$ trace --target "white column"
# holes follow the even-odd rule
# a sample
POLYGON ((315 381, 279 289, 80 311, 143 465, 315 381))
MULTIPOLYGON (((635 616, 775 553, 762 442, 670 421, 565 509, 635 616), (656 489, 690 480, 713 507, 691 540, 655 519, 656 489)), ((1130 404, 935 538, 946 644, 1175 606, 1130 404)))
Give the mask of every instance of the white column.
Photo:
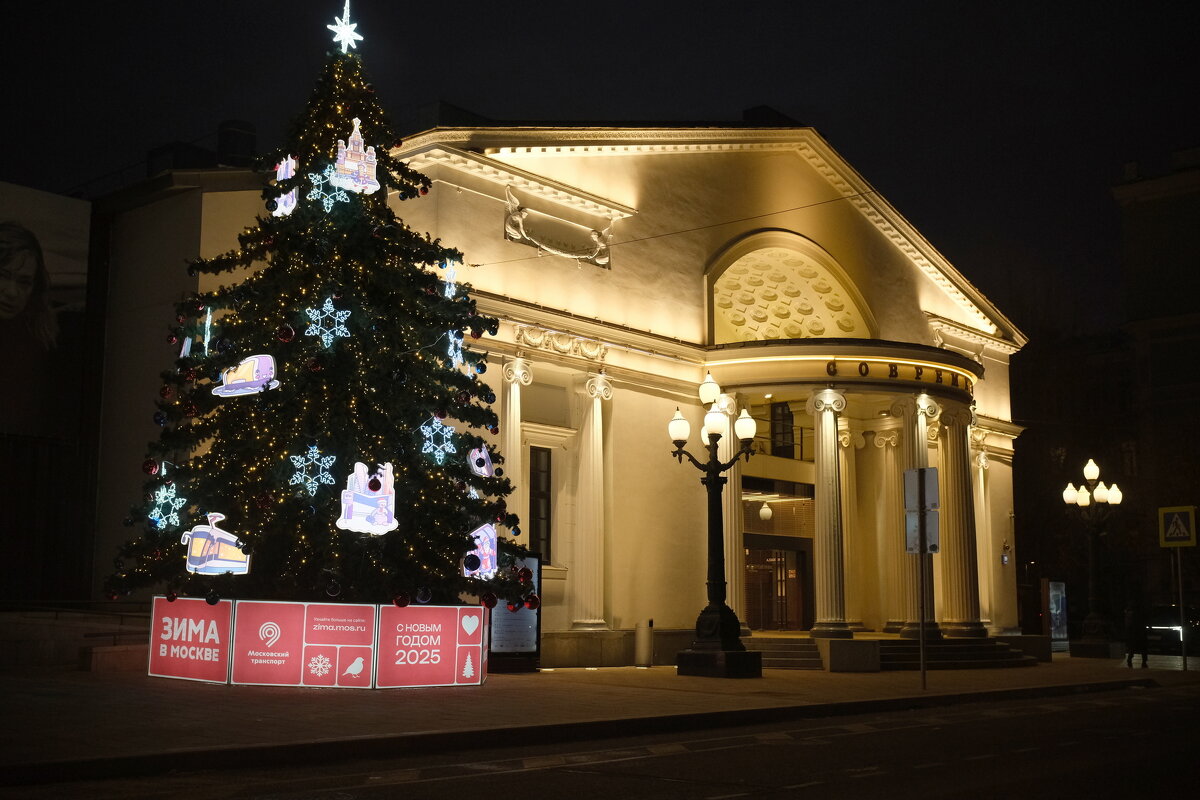
POLYGON ((864 630, 863 615, 865 581, 862 572, 863 557, 862 550, 864 545, 862 527, 858 518, 857 471, 856 451, 865 445, 863 434, 846 428, 839 431, 838 440, 842 455, 839 465, 839 482, 841 490, 841 509, 843 525, 843 566, 845 617, 848 625, 852 630, 864 630))
MULTIPOLYGON (((727 480, 722 498, 725 568, 727 587, 726 603, 745 625, 741 616, 744 610, 744 582, 745 560, 743 537, 745 527, 743 515, 741 483, 743 463, 740 459, 724 473, 727 480)), ((718 454, 722 461, 728 461, 740 448, 741 444, 734 434, 733 423, 740 411, 736 398, 730 395, 723 394, 718 397, 717 406, 726 414, 726 426, 718 446, 718 454)))
MULTIPOLYGON (((941 633, 936 621, 933 585, 932 556, 928 554, 912 554, 902 553, 900 589, 905 619, 899 635, 905 638, 918 638, 920 634, 921 574, 924 570, 925 639, 940 639, 941 633)), ((927 395, 921 394, 914 398, 902 398, 893 403, 890 413, 902 419, 903 435, 901 442, 901 481, 903 481, 903 470, 928 467, 929 428, 942 409, 927 395)))
POLYGON ((942 580, 944 604, 942 618, 942 629, 948 636, 978 638, 986 637, 987 631, 980 621, 978 588, 979 584, 974 507, 970 466, 969 431, 975 414, 965 405, 952 404, 941 415, 942 431, 939 441, 941 466, 940 475, 942 580))
POLYGON ((848 638, 853 636, 845 620, 841 502, 838 460, 839 453, 837 416, 846 406, 845 396, 831 388, 814 391, 805 408, 814 419, 815 479, 815 534, 814 541, 815 621, 810 635, 815 637, 848 638))
MULTIPOLYGON (((501 429, 501 444, 505 473, 514 487, 507 499, 508 509, 519 516, 523 524, 529 512, 528 480, 526 475, 522 432, 521 387, 530 385, 532 381, 532 372, 529 364, 524 358, 516 357, 505 362, 503 369, 505 391, 501 429)), ((530 544, 526 530, 522 525, 522 536, 517 540, 526 545, 530 544)))
MULTIPOLYGON (((974 474, 974 500, 976 531, 977 553, 982 553, 979 563, 980 595, 980 619, 986 628, 992 628, 996 599, 994 595, 994 573, 996 561, 991 559, 999 559, 1002 550, 996 550, 992 532, 988 479, 990 464, 990 459, 986 449, 986 431, 974 426, 971 430, 972 455, 971 464, 974 474)), ((1006 539, 1004 545, 1011 544, 1006 539)))
POLYGON ((903 568, 907 566, 904 539, 903 479, 901 464, 900 432, 895 428, 876 431, 874 443, 882 452, 883 493, 880 499, 881 513, 877 523, 878 537, 880 599, 884 632, 898 633, 906 620, 901 590, 904 579, 903 568))
POLYGON ((569 578, 572 595, 572 628, 586 630, 608 629, 605 617, 605 550, 606 520, 605 515, 603 402, 613 397, 611 381, 602 373, 589 379, 585 386, 587 399, 579 434, 579 469, 577 494, 574 559, 569 578))

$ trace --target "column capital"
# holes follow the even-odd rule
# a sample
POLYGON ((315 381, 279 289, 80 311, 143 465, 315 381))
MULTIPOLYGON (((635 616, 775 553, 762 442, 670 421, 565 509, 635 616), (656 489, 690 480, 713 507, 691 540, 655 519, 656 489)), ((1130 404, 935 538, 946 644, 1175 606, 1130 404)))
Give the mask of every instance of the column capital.
POLYGON ((875 432, 874 443, 877 448, 898 447, 900 442, 900 437, 898 429, 892 427, 891 429, 878 430, 875 432))
POLYGON ((532 381, 532 375, 531 366, 527 360, 521 357, 515 357, 510 360, 506 361, 503 367, 503 376, 505 381, 509 383, 519 383, 526 386, 530 385, 532 381))
POLYGON ((929 442, 935 443, 938 441, 942 427, 942 422, 935 420, 928 423, 927 434, 927 438, 929 442))
POLYGON ((814 416, 817 412, 828 411, 839 413, 845 409, 846 405, 845 395, 837 390, 827 388, 814 391, 806 403, 806 412, 814 416))
POLYGON ((865 438, 862 433, 848 429, 843 429, 838 432, 838 442, 843 449, 847 449, 852 446, 856 449, 860 449, 865 446, 865 438))
POLYGON ((990 459, 986 451, 980 451, 977 455, 975 461, 977 467, 982 470, 987 470, 990 466, 990 459))
POLYGON ((612 383, 602 371, 586 381, 585 388, 589 397, 604 400, 611 400, 613 395, 612 383))
POLYGON ((965 405, 957 404, 949 404, 942 412, 940 416, 940 420, 943 425, 968 427, 974 424, 975 420, 975 415, 972 409, 965 405))

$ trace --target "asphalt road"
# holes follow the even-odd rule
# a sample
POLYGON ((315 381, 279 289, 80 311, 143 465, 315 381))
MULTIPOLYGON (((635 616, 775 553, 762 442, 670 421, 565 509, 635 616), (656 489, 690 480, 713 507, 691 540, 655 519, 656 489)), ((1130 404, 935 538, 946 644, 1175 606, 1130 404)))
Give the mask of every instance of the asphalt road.
POLYGON ((499 742, 453 754, 263 770, 183 771, 153 778, 69 783, 0 790, 0 797, 113 799, 178 798, 285 800, 372 800, 386 798, 519 798, 533 800, 544 798, 686 798, 690 800, 733 800, 737 798, 970 798, 1126 798, 1195 796, 1200 777, 1196 751, 1200 736, 1200 685, 1171 688, 1130 689, 1043 700, 1013 701, 743 727, 526 748, 519 741, 499 742))

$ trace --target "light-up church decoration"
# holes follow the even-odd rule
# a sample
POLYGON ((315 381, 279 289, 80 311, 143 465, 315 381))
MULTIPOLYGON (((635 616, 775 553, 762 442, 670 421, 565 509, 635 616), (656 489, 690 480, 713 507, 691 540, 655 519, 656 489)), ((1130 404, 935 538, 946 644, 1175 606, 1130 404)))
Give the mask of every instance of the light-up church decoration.
POLYGON ((338 152, 334 167, 334 173, 329 180, 330 184, 354 193, 370 194, 378 190, 380 185, 376 177, 377 158, 374 146, 364 148, 364 142, 360 130, 360 118, 353 118, 353 130, 347 142, 339 139, 337 143, 338 152))
POLYGON ((384 463, 377 472, 369 473, 367 465, 356 461, 354 471, 348 476, 346 489, 341 493, 341 514, 336 523, 338 528, 363 533, 382 535, 397 528, 398 522, 395 518, 395 497, 393 467, 391 463, 384 463))
MULTIPOLYGON (((297 204, 298 189, 294 189, 277 198, 275 207, 271 212, 273 216, 280 217, 286 216, 294 210, 297 204)), ((297 164, 296 158, 289 155, 276 166, 276 182, 283 181, 294 177, 297 164)))
POLYGON ((221 383, 213 388, 213 394, 222 397, 231 397, 257 393, 277 388, 281 383, 275 379, 275 363, 272 356, 265 354, 249 356, 237 365, 221 372, 221 383))
POLYGON ((241 549, 241 543, 237 536, 220 528, 218 523, 225 519, 225 515, 217 512, 207 513, 208 524, 198 525, 182 534, 181 543, 187 545, 186 568, 188 572, 203 575, 217 575, 229 573, 236 575, 248 574, 250 566, 250 555, 241 549))

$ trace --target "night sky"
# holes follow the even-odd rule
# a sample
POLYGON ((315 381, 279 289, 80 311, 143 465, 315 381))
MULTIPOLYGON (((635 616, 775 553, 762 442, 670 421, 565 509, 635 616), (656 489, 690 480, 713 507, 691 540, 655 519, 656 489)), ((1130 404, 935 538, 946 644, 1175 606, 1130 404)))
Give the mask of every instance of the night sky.
MULTIPOLYGON (((765 104, 817 130, 946 256, 1027 332, 1097 327, 1119 318, 1118 221, 1110 190, 1126 162, 1139 161, 1145 172, 1166 172, 1173 150, 1198 147, 1200 13, 1195 3, 1023 2, 725 2, 653 0, 588 3, 419 3, 402 0, 353 0, 351 13, 365 39, 358 47, 383 104, 399 127, 439 99, 497 120, 578 121, 737 121, 743 109, 765 104)), ((8 9, 1 59, 6 101, 0 156, 0 180, 53 191, 89 194, 113 187, 117 175, 142 177, 147 149, 176 139, 213 147, 219 121, 242 118, 257 126, 260 151, 276 145, 305 102, 332 41, 325 26, 342 13, 342 0, 169 0, 82 4, 50 1, 8 9)))

